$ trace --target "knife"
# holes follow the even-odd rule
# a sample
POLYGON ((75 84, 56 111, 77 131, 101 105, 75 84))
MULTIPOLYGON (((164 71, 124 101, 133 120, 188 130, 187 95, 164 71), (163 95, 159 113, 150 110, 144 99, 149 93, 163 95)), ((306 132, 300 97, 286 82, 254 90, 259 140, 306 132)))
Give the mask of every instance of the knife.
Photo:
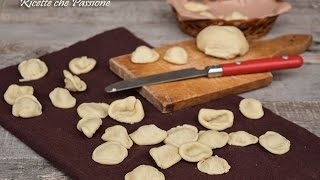
POLYGON ((158 74, 152 75, 136 78, 120 81, 110 85, 105 88, 105 92, 116 92, 136 88, 146 85, 163 83, 188 79, 200 77, 213 77, 230 76, 244 74, 259 73, 285 69, 297 68, 303 65, 303 58, 297 54, 292 56, 284 56, 273 58, 269 58, 259 59, 244 61, 237 61, 233 63, 222 64, 218 65, 209 66, 201 70, 194 68, 185 69, 181 70, 158 74))

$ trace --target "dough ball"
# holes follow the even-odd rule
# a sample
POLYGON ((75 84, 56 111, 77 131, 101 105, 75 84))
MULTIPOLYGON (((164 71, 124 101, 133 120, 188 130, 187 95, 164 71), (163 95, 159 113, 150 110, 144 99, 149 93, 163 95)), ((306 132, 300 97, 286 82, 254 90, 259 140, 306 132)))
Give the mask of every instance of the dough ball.
POLYGON ((256 144, 258 142, 258 138, 255 136, 248 133, 244 131, 238 131, 229 134, 229 139, 228 143, 229 145, 240 146, 242 147, 247 146, 252 144, 256 144))
POLYGON ((149 125, 145 125, 138 128, 137 130, 130 134, 131 139, 137 144, 140 145, 154 145, 159 143, 163 141, 167 136, 167 132, 159 128, 153 124, 149 125))
POLYGON ((204 173, 211 175, 216 175, 223 174, 229 172, 230 168, 231 168, 227 161, 225 159, 221 158, 216 155, 217 156, 213 156, 205 160, 198 162, 197 165, 198 170, 204 173))
POLYGON ((191 142, 183 144, 179 148, 179 153, 181 157, 185 160, 189 162, 196 162, 209 158, 213 153, 212 149, 211 149, 207 146, 201 143, 197 142, 191 142))
POLYGON ((234 117, 233 113, 231 111, 227 110, 223 110, 207 109, 204 108, 199 111, 198 118, 199 123, 206 128, 214 130, 219 130, 217 131, 223 130, 229 128, 233 125, 234 117))
POLYGON ((145 63, 150 63, 154 62, 158 60, 160 56, 156 51, 146 46, 138 46, 135 51, 132 53, 131 57, 131 61, 134 63, 142 64, 145 63))
POLYGON ((241 101, 239 105, 239 108, 242 114, 246 117, 250 119, 259 119, 263 117, 264 116, 264 112, 263 107, 261 102, 255 99, 251 98, 246 98, 241 101))
POLYGON ((202 144, 206 145, 212 149, 220 148, 224 147, 227 143, 229 139, 229 137, 228 133, 224 132, 220 132, 213 130, 209 130, 199 134, 198 142, 202 143, 202 144))
POLYGON ((229 15, 225 17, 225 20, 248 20, 248 17, 239 12, 235 11, 233 12, 229 15))
POLYGON ((18 97, 20 97, 24 95, 33 95, 34 91, 33 87, 31 86, 21 86, 14 84, 13 84, 9 86, 4 94, 4 98, 5 100, 8 104, 13 105, 15 101, 18 97))
POLYGON ((179 147, 183 144, 190 142, 194 142, 197 141, 198 137, 198 130, 195 126, 184 124, 185 125, 174 127, 167 131, 168 135, 166 139, 164 141, 165 144, 169 144, 179 147))
POLYGON ((117 125, 110 127, 106 129, 104 134, 102 135, 101 139, 105 141, 119 142, 117 143, 119 143, 126 148, 129 149, 132 147, 133 143, 129 136, 127 131, 126 128, 120 125, 117 125))
POLYGON ((39 59, 31 59, 23 61, 18 65, 18 69, 23 79, 18 80, 21 82, 36 80, 37 80, 45 76, 48 72, 48 68, 44 62, 39 59))
POLYGON ((53 105, 58 108, 64 109, 73 108, 76 104, 76 100, 70 93, 67 89, 65 89, 57 87, 52 91, 50 92, 49 97, 53 105))
POLYGON ((38 100, 37 99, 37 98, 32 95, 25 95, 18 97, 15 101, 12 107, 12 113, 15 117, 30 118, 40 116, 42 113, 42 106, 38 100))
POLYGON ((120 122, 132 124, 142 121, 142 120, 144 117, 144 110, 141 101, 133 96, 130 96, 124 99, 117 100, 111 103, 109 107, 108 112, 109 116, 115 120, 119 121, 120 122))
POLYGON ((196 42, 198 49, 208 55, 219 58, 226 59, 230 59, 235 57, 239 55, 243 55, 247 53, 249 49, 249 45, 243 33, 237 28, 233 26, 209 26, 204 29, 197 35, 196 42))
POLYGON ((85 137, 91 138, 102 124, 102 120, 99 118, 92 118, 90 119, 81 119, 77 124, 77 129, 82 132, 87 136, 85 137))
POLYGON ((85 82, 81 80, 78 76, 72 75, 69 71, 65 70, 63 72, 65 78, 64 80, 65 84, 65 88, 71 91, 75 92, 79 91, 82 92, 80 91, 85 91, 87 88, 87 86, 85 82))
POLYGON ((190 2, 185 3, 184 6, 185 9, 191 12, 201 12, 206 11, 208 10, 208 6, 204 4, 203 3, 190 1, 190 2))
POLYGON ((69 63, 69 68, 72 73, 77 75, 87 73, 91 71, 96 65, 96 60, 92 58, 88 58, 87 56, 81 56, 83 57, 79 57, 72 59, 69 63))
POLYGON ((181 155, 180 157, 178 148, 172 145, 168 144, 162 146, 150 149, 149 153, 156 163, 158 167, 163 168, 161 169, 166 169, 172 166, 177 163, 181 160, 181 155))
POLYGON ((141 165, 137 167, 130 172, 125 175, 125 180, 165 180, 165 178, 164 174, 157 169, 151 166, 147 165, 141 165))
POLYGON ((185 64, 187 63, 188 59, 188 55, 185 49, 181 47, 176 46, 167 50, 163 58, 165 60, 171 63, 180 65, 185 64))
POLYGON ((93 103, 83 103, 78 106, 77 111, 78 115, 82 118, 106 118, 108 114, 109 105, 105 103, 97 103, 91 102, 93 103))
POLYGON ((208 17, 206 18, 211 19, 216 18, 212 15, 213 14, 207 11, 203 11, 205 12, 201 12, 198 14, 204 17, 208 17))
POLYGON ((274 154, 281 155, 287 153, 290 149, 290 141, 278 133, 271 131, 267 131, 267 132, 259 137, 259 141, 260 145, 270 152, 274 154))
POLYGON ((115 165, 120 163, 128 156, 128 152, 126 148, 121 145, 120 143, 116 142, 106 142, 100 145, 96 148, 95 149, 92 154, 92 159, 96 162, 100 164, 107 165, 115 165))

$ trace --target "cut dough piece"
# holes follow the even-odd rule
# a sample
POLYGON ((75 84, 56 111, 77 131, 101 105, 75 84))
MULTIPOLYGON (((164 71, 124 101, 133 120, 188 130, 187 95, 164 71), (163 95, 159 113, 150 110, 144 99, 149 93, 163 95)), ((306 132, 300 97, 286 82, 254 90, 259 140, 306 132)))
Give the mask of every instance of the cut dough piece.
POLYGON ((130 172, 125 175, 125 180, 165 180, 165 178, 164 174, 157 169, 151 166, 147 165, 141 165, 137 167, 130 172))
POLYGON ((207 11, 203 11, 205 12, 201 12, 198 14, 204 17, 206 17, 210 19, 216 18, 212 15, 213 14, 207 11))
POLYGON ((127 131, 126 128, 120 125, 117 125, 110 127, 106 129, 104 134, 102 135, 101 139, 105 141, 108 141, 117 142, 124 146, 125 148, 129 149, 132 147, 133 143, 129 136, 127 131))
POLYGON ((225 159, 221 158, 216 155, 217 156, 213 156, 205 160, 198 162, 197 165, 198 170, 204 173, 211 175, 216 175, 223 174, 229 172, 230 168, 231 168, 227 161, 225 159))
POLYGON ((7 89, 4 95, 4 98, 7 103, 11 105, 13 105, 16 99, 21 96, 26 95, 33 95, 34 91, 34 90, 32 86, 20 86, 15 84, 11 84, 7 89))
POLYGON ((197 141, 198 137, 198 129, 194 126, 185 124, 181 126, 177 126, 167 131, 168 132, 168 136, 167 137, 164 141, 165 144, 169 144, 179 147, 183 144, 184 144, 188 142, 193 142, 197 141))
POLYGON ((69 68, 72 73, 77 75, 87 73, 91 71, 95 66, 96 64, 96 60, 92 58, 88 58, 87 56, 81 56, 83 57, 79 57, 72 59, 69 63, 69 68))
POLYGON ((259 119, 263 117, 264 116, 264 112, 263 107, 261 102, 255 99, 251 98, 247 98, 240 101, 239 108, 242 114, 246 117, 250 119, 259 119))
POLYGON ((23 79, 19 79, 20 82, 24 82, 28 81, 37 80, 45 76, 48 72, 48 68, 44 62, 39 59, 30 59, 28 60, 23 61, 18 65, 18 69, 23 79))
POLYGON ((119 121, 120 122, 132 124, 142 121, 142 120, 144 117, 144 110, 141 101, 133 96, 130 96, 124 99, 117 100, 111 103, 109 107, 108 112, 109 116, 115 120, 119 121))
POLYGON ((212 149, 220 148, 224 147, 227 143, 229 139, 229 137, 228 133, 224 132, 220 132, 213 130, 209 130, 199 134, 198 142, 202 143, 202 144, 206 145, 212 149))
POLYGON ((197 142, 191 142, 183 144, 179 148, 179 153, 181 157, 185 160, 189 162, 196 162, 209 158, 213 153, 212 149, 211 149, 207 146, 201 143, 197 142))
POLYGON ((95 103, 91 102, 93 103, 83 103, 78 106, 77 111, 78 115, 82 118, 102 118, 100 119, 107 117, 108 113, 109 105, 105 103, 95 103))
POLYGON ((73 108, 76 104, 76 100, 70 93, 67 89, 57 87, 52 91, 50 92, 49 97, 52 103, 55 107, 64 109, 73 108))
POLYGON ((252 144, 256 144, 258 142, 258 138, 255 136, 248 133, 244 131, 238 131, 229 134, 229 139, 228 143, 229 145, 240 146, 242 147, 247 146, 252 144))
POLYGON ((42 106, 38 100, 37 99, 37 98, 32 95, 24 95, 19 97, 15 100, 15 101, 12 107, 12 113, 15 117, 30 118, 34 117, 39 116, 42 114, 42 106))
POLYGON ((166 169, 172 166, 177 163, 181 160, 181 156, 179 154, 179 149, 176 147, 172 145, 168 144, 162 146, 150 149, 149 153, 159 167, 163 169, 166 169))
POLYGON ((95 149, 92 154, 92 159, 96 162, 100 164, 107 165, 113 165, 121 163, 128 155, 128 153, 127 149, 117 142, 106 142, 100 145, 96 148, 95 149))
POLYGON ((150 63, 154 62, 158 60, 160 56, 156 51, 146 46, 138 46, 135 51, 132 53, 131 57, 131 61, 134 63, 140 63, 138 64, 146 63, 150 63))
POLYGON ((72 75, 69 71, 65 70, 63 72, 65 78, 64 80, 65 84, 65 88, 71 91, 75 92, 79 91, 81 92, 86 90, 87 88, 87 86, 85 82, 81 80, 78 76, 72 75))
POLYGON ((225 17, 225 20, 248 20, 248 17, 239 12, 235 11, 233 12, 229 15, 225 17))
POLYGON ((167 50, 163 58, 165 60, 171 63, 180 65, 185 64, 187 63, 188 59, 188 55, 185 49, 181 47, 177 46, 176 46, 167 50))
POLYGON ((265 149, 274 154, 281 155, 287 153, 290 149, 290 141, 278 133, 271 131, 267 131, 267 132, 259 137, 259 141, 260 145, 264 147, 265 149))
POLYGON ((188 2, 184 4, 184 8, 187 10, 191 12, 201 12, 206 11, 208 10, 208 6, 202 3, 196 2, 191 2, 193 1, 189 2, 188 2))
POLYGON ((204 109, 204 108, 200 110, 198 116, 199 123, 203 126, 209 129, 216 130, 220 131, 231 127, 233 125, 234 117, 233 113, 231 111, 227 110, 222 110, 208 109, 204 109))
POLYGON ((82 132, 87 136, 85 137, 91 138, 102 124, 102 120, 99 118, 92 118, 90 119, 81 119, 77 124, 77 129, 82 132))
POLYGON ((167 132, 159 128, 153 124, 149 124, 151 125, 145 125, 138 128, 137 130, 130 134, 131 139, 137 144, 140 145, 154 145, 159 143, 163 141, 167 136, 167 132))

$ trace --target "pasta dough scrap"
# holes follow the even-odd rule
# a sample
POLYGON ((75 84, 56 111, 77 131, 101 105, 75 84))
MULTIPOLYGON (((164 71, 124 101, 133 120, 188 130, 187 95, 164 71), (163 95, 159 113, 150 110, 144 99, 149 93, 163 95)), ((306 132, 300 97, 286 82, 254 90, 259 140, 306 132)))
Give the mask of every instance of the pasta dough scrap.
POLYGON ((85 137, 92 138, 95 133, 102 124, 102 120, 99 118, 91 118, 89 119, 81 119, 77 124, 77 129, 82 132, 87 136, 85 137))
POLYGON ((104 134, 102 135, 101 139, 105 141, 119 142, 117 143, 119 143, 126 148, 129 149, 132 147, 133 143, 133 142, 130 138, 126 129, 126 128, 120 125, 116 125, 111 127, 110 127, 106 129, 104 134))
POLYGON ((254 119, 254 120, 262 118, 264 116, 264 112, 263 107, 261 102, 255 99, 251 98, 247 98, 240 101, 239 108, 242 114, 246 117, 250 119, 254 119))
POLYGON ((260 145, 270 152, 274 154, 281 155, 287 153, 290 149, 290 141, 278 133, 276 132, 271 131, 267 131, 267 132, 259 137, 259 141, 260 145))
POLYGON ((185 49, 181 47, 177 46, 176 46, 167 50, 163 58, 165 60, 171 63, 180 65, 185 64, 187 63, 188 59, 188 55, 185 49))
POLYGON ((18 69, 23 79, 19 79, 20 82, 24 82, 29 81, 41 79, 43 77, 48 73, 48 68, 44 62, 39 59, 30 59, 28 60, 23 61, 18 65, 18 69))
POLYGON ((108 114, 109 105, 105 103, 97 103, 91 102, 93 103, 83 103, 78 106, 77 111, 78 115, 82 118, 105 118, 109 115, 108 114))
POLYGON ((149 153, 156 163, 158 167, 163 168, 161 169, 166 169, 172 166, 177 163, 181 160, 181 156, 179 154, 179 149, 176 147, 172 145, 168 144, 162 146, 150 149, 149 153))
POLYGON ((229 145, 240 146, 242 147, 247 146, 252 144, 256 144, 258 142, 258 138, 255 136, 248 133, 244 131, 238 131, 229 134, 229 139, 228 143, 229 145))
POLYGON ((144 117, 144 110, 141 101, 133 96, 130 96, 124 99, 117 100, 111 103, 109 107, 108 112, 109 116, 115 120, 119 121, 120 122, 132 124, 142 121, 144 117))
POLYGON ((72 73, 78 75, 90 72, 96 65, 96 60, 92 58, 88 58, 87 56, 81 56, 83 57, 79 57, 72 59, 69 63, 69 68, 72 73))
POLYGON ((227 173, 231 168, 231 167, 225 159, 221 158, 216 155, 205 160, 198 162, 197 165, 198 170, 204 173, 211 175, 217 175, 227 173))
POLYGON ((224 147, 227 143, 229 139, 229 137, 228 133, 224 132, 220 132, 213 130, 209 130, 199 134, 198 142, 202 143, 202 144, 206 145, 212 149, 220 148, 224 147))
POLYGON ((92 154, 92 159, 96 162, 100 164, 107 165, 115 165, 121 163, 128 155, 128 150, 119 143, 117 142, 106 142, 100 145, 96 148, 95 149, 92 154))
POLYGON ((4 94, 4 98, 5 100, 8 104, 13 105, 15 101, 18 97, 20 97, 24 95, 33 95, 34 91, 33 87, 31 86, 21 86, 14 84, 13 84, 9 86, 4 94))
POLYGON ((146 46, 138 46, 135 51, 132 53, 131 57, 131 61, 134 63, 140 63, 138 64, 146 63, 150 63, 154 62, 158 60, 160 56, 156 51, 146 46))
POLYGON ((63 72, 65 78, 64 80, 65 84, 65 88, 71 91, 75 92, 79 91, 81 92, 86 90, 87 88, 87 86, 85 82, 81 80, 78 76, 74 75, 72 75, 69 71, 65 70, 63 72))
POLYGON ((205 11, 201 12, 198 14, 204 17, 208 17, 206 18, 212 19, 216 17, 214 16, 213 16, 211 12, 205 11))
POLYGON ((233 125, 234 117, 233 113, 231 111, 227 110, 223 110, 207 109, 204 108, 199 111, 198 118, 199 123, 206 128, 213 130, 219 130, 217 131, 223 130, 229 128, 233 125))
POLYGON ((25 95, 18 97, 15 101, 12 107, 12 113, 15 117, 30 118, 40 116, 42 113, 42 106, 38 100, 37 99, 37 98, 32 95, 25 95))
POLYGON ((201 143, 197 142, 191 142, 183 144, 179 148, 179 153, 181 157, 185 160, 189 162, 196 162, 209 158, 213 153, 212 149, 211 149, 207 146, 201 143))
POLYGON ((191 2, 193 1, 189 2, 188 2, 184 4, 184 8, 187 10, 191 12, 201 12, 206 11, 208 10, 208 6, 202 3, 196 2, 191 2))
POLYGON ((57 87, 52 91, 50 92, 49 97, 52 103, 55 107, 64 109, 73 108, 76 104, 76 100, 70 93, 67 89, 57 87))
POLYGON ((183 144, 187 143, 188 142, 193 142, 197 141, 198 137, 198 129, 194 126, 186 124, 183 125, 174 127, 167 131, 168 135, 167 137, 164 141, 165 144, 169 144, 179 147, 183 144))
POLYGON ((151 125, 145 125, 138 128, 137 130, 130 134, 131 139, 137 144, 140 145, 152 145, 157 144, 163 141, 167 136, 167 132, 159 128, 153 124, 149 124, 151 125))
POLYGON ((248 17, 241 13, 237 11, 232 12, 230 15, 229 15, 225 17, 225 20, 248 20, 248 17))
POLYGON ((165 180, 165 178, 164 174, 157 169, 149 165, 141 165, 137 167, 130 172, 125 175, 125 180, 165 180))

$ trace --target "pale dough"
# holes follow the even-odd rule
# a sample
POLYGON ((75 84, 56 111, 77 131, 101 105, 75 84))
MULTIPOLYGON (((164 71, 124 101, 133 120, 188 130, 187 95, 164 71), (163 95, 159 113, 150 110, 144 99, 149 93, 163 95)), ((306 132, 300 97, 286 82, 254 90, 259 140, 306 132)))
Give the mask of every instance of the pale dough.
POLYGON ((26 95, 33 95, 34 91, 33 87, 31 86, 21 86, 14 84, 13 84, 9 86, 4 94, 4 98, 7 103, 11 105, 13 105, 16 99, 21 96, 26 95))
POLYGON ((81 80, 78 76, 74 75, 72 75, 69 71, 65 70, 63 72, 65 78, 64 80, 65 84, 65 88, 71 91, 75 92, 79 91, 80 92, 85 91, 87 88, 87 86, 85 82, 81 80))
POLYGON ((166 139, 164 141, 165 144, 169 144, 179 147, 183 144, 184 144, 188 142, 193 142, 197 141, 198 137, 198 129, 194 126, 185 124, 181 126, 174 127, 167 131, 168 135, 166 139))
POLYGON ((171 63, 180 65, 185 64, 187 63, 188 59, 188 55, 185 49, 181 47, 177 46, 170 48, 166 51, 164 56, 163 59, 171 63))
POLYGON ((146 46, 138 46, 135 51, 132 53, 131 57, 131 61, 134 63, 142 64, 145 63, 150 63, 154 62, 158 60, 160 56, 156 51, 146 46))
POLYGON ((133 143, 133 142, 129 136, 127 131, 126 128, 120 125, 116 125, 111 127, 110 127, 106 129, 104 134, 102 135, 101 139, 105 141, 108 141, 117 142, 124 146, 125 148, 129 149, 132 147, 133 143))
POLYGON ((108 113, 109 105, 105 103, 97 103, 91 102, 93 103, 83 103, 78 106, 77 111, 78 115, 82 118, 102 118, 100 119, 107 117, 108 113))
POLYGON ((227 20, 248 20, 248 17, 239 12, 235 11, 233 12, 229 15, 224 18, 227 20))
POLYGON ((128 150, 119 143, 117 142, 106 142, 100 145, 96 148, 95 149, 92 154, 92 159, 96 162, 100 164, 107 165, 115 165, 121 163, 128 155, 128 150))
POLYGON ((52 103, 55 107, 64 109, 73 108, 76 104, 76 100, 70 93, 67 89, 57 87, 52 91, 50 92, 49 97, 52 103))
POLYGON ((37 99, 37 98, 32 95, 24 95, 19 97, 15 100, 15 101, 12 107, 12 113, 15 117, 30 118, 34 117, 39 116, 42 114, 42 106, 38 100, 37 99))
POLYGON ((79 57, 72 59, 69 63, 69 68, 72 73, 77 75, 87 73, 91 71, 96 65, 96 60, 92 58, 88 58, 87 56, 81 56, 83 57, 79 57))
POLYGON ((267 131, 267 132, 259 137, 259 141, 260 145, 264 147, 265 149, 274 154, 281 155, 287 153, 290 149, 290 141, 278 133, 271 131, 267 131))
POLYGON ((189 2, 188 2, 184 4, 184 8, 187 10, 191 12, 201 12, 206 11, 208 10, 208 6, 202 3, 196 2, 191 2, 193 1, 189 2))
POLYGON ((82 119, 79 121, 78 121, 77 125, 77 129, 82 132, 87 136, 85 137, 91 138, 102 124, 102 120, 99 118, 91 118, 89 119, 82 119))
POLYGON ((149 165, 141 165, 137 167, 130 172, 125 175, 125 180, 165 180, 165 178, 164 174, 157 169, 149 165))
POLYGON ((201 143, 197 142, 191 142, 183 144, 179 148, 179 153, 182 158, 183 159, 189 162, 196 162, 209 158, 213 153, 212 149, 211 149, 207 146, 201 143))
POLYGON ((141 101, 133 96, 129 96, 129 97, 123 99, 117 100, 111 103, 109 107, 108 112, 109 116, 115 120, 119 121, 120 122, 132 124, 142 121, 142 120, 144 117, 144 110, 141 101))
POLYGON ((163 168, 161 169, 166 169, 172 166, 177 163, 181 160, 181 156, 179 154, 179 149, 173 145, 167 144, 162 146, 150 149, 149 153, 156 163, 158 167, 163 168))
POLYGON ((264 112, 263 107, 261 102, 255 99, 251 98, 247 98, 240 101, 239 108, 242 114, 246 117, 250 119, 259 119, 263 117, 264 116, 264 112))
POLYGON ((216 18, 212 15, 213 14, 207 11, 203 11, 205 12, 201 12, 198 14, 204 17, 206 17, 210 19, 216 18))
POLYGON ((230 168, 231 168, 227 161, 225 159, 221 158, 216 155, 205 160, 198 162, 197 165, 198 170, 204 173, 211 175, 216 175, 223 174, 229 172, 230 168))
POLYGON ((227 143, 229 139, 229 137, 228 133, 224 132, 220 132, 213 130, 209 130, 202 133, 199 132, 199 136, 198 141, 199 142, 205 145, 206 145, 212 149, 220 148, 224 147, 227 143))
POLYGON ((149 124, 151 125, 145 125, 138 128, 137 130, 130 134, 130 136, 134 143, 138 144, 139 145, 154 145, 159 143, 163 141, 167 136, 167 132, 159 128, 153 124, 149 124))
POLYGON ((18 65, 18 69, 23 79, 19 79, 20 82, 30 81, 35 80, 37 80, 45 76, 48 72, 48 68, 44 62, 39 59, 30 59, 28 60, 23 61, 18 65))
POLYGON ((231 111, 227 110, 223 110, 207 109, 204 108, 199 111, 198 118, 199 123, 206 128, 214 130, 219 130, 217 131, 223 130, 229 128, 233 125, 234 117, 233 113, 231 111))
POLYGON ((258 138, 255 136, 248 133, 244 131, 238 131, 229 134, 229 139, 228 143, 229 145, 240 146, 242 147, 247 146, 252 144, 256 144, 258 142, 258 138))

